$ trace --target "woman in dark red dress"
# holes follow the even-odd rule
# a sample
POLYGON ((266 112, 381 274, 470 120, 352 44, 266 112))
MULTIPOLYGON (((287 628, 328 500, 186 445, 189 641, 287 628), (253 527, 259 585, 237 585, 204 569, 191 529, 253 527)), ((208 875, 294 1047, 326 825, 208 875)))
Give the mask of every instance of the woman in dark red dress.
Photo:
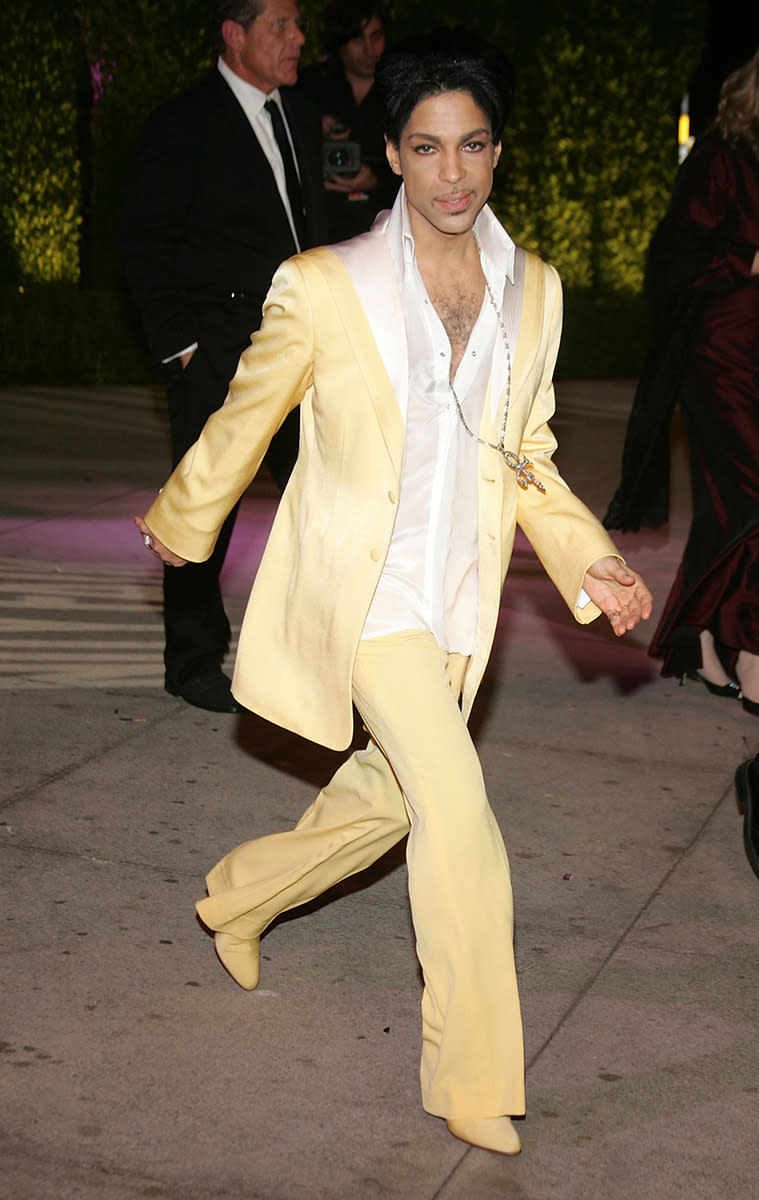
POLYGON ((672 409, 679 402, 690 449, 693 517, 684 556, 649 651, 663 661, 662 674, 698 677, 715 694, 741 697, 746 710, 759 716, 759 52, 724 82, 715 127, 695 145, 678 174, 668 212, 652 240, 649 264, 656 334, 636 394, 625 445, 622 481, 604 521, 608 528, 633 529, 666 521, 666 491, 668 476, 667 432, 672 409))

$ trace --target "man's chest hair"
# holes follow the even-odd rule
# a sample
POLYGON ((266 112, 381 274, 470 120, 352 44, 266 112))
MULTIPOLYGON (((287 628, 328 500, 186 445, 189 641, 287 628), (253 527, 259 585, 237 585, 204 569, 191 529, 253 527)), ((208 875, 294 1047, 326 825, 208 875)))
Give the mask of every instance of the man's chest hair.
POLYGON ((481 309, 483 288, 462 291, 460 288, 428 289, 430 299, 444 327, 449 339, 452 354, 451 369, 452 378, 460 362, 481 309))

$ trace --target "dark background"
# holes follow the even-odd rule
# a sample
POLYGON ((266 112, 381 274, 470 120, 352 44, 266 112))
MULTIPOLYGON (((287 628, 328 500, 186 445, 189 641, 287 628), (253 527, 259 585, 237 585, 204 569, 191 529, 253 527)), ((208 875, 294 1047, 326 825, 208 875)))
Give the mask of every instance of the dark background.
POLYGON ((740 0, 709 0, 703 50, 691 80, 691 109, 694 126, 698 132, 702 131, 715 112, 721 83, 731 72, 748 60, 759 45, 759 4, 740 0))

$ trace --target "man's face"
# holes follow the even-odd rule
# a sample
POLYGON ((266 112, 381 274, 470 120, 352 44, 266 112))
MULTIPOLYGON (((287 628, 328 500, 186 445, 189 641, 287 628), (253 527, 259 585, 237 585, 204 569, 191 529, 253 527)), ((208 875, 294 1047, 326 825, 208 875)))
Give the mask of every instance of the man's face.
POLYGON ((448 92, 426 98, 417 105, 401 134, 398 147, 387 142, 387 157, 393 171, 403 177, 412 229, 415 238, 444 235, 454 237, 469 233, 492 188, 493 172, 501 151, 501 143, 493 144, 490 122, 468 92, 448 92))
POLYGON ((261 12, 246 29, 232 21, 225 22, 223 28, 226 47, 224 57, 231 69, 242 78, 267 94, 279 87, 296 84, 300 51, 305 39, 298 23, 299 16, 295 0, 266 0, 261 12))
POLYGON ((373 79, 377 63, 385 48, 385 39, 384 28, 378 16, 372 16, 362 22, 360 35, 351 39, 340 48, 338 53, 347 75, 373 79))

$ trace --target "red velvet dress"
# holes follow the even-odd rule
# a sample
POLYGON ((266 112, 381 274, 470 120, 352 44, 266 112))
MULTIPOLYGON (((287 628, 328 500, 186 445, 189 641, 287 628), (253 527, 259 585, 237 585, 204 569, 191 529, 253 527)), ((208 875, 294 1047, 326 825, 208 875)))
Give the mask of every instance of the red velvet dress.
POLYGON ((668 216, 697 227, 696 237, 711 244, 711 257, 690 280, 690 287, 704 298, 696 314, 679 403, 690 449, 693 510, 692 523, 682 562, 649 651, 664 660, 663 674, 679 674, 700 666, 699 632, 707 627, 732 661, 741 648, 759 655, 759 276, 750 276, 751 261, 759 245, 759 163, 751 156, 731 149, 715 138, 705 139, 692 151, 679 176, 668 216))
POLYGON ((682 561, 649 651, 663 661, 662 674, 677 676, 700 667, 699 631, 711 630, 729 668, 742 648, 759 655, 759 277, 749 273, 759 242, 759 162, 747 151, 730 147, 712 134, 698 142, 679 171, 668 212, 652 242, 649 268, 658 341, 642 374, 630 422, 623 463, 623 481, 604 522, 611 528, 638 528, 642 524, 659 525, 666 517, 666 499, 662 502, 661 481, 666 482, 666 434, 673 405, 679 402, 689 444, 692 482, 692 523, 682 561))

